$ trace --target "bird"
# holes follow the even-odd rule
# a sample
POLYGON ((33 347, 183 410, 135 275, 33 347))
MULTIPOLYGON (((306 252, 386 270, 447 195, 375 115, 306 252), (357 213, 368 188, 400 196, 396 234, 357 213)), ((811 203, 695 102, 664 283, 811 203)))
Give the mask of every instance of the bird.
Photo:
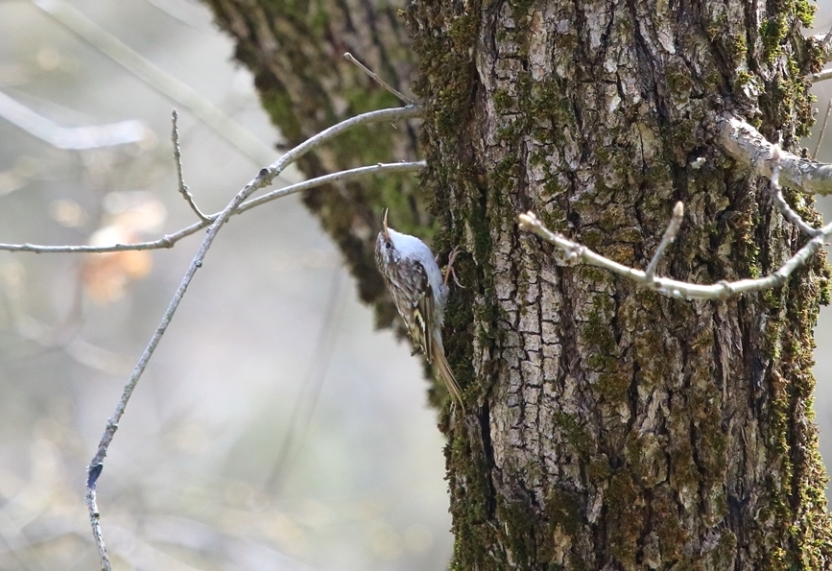
POLYGON ((449 267, 444 278, 431 250, 424 242, 414 236, 398 232, 388 226, 387 219, 388 209, 384 210, 382 229, 378 234, 375 245, 375 257, 378 268, 411 337, 444 382, 453 399, 462 404, 462 393, 445 355, 442 337, 442 328, 449 289, 447 282, 456 253, 454 248, 449 259, 449 267))

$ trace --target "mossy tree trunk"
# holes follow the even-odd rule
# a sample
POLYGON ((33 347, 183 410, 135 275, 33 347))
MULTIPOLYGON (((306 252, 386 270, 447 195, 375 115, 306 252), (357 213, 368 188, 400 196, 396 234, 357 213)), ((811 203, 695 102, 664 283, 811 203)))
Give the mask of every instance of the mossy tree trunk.
MULTIPOLYGON (((719 151, 712 127, 718 113, 728 110, 755 123, 768 138, 793 148, 811 121, 805 74, 818 66, 820 56, 799 34, 811 14, 805 0, 750 2, 746 0, 482 2, 411 2, 404 16, 413 39, 409 48, 393 12, 388 10, 386 57, 369 63, 383 74, 416 56, 421 66, 415 89, 425 108, 420 142, 429 164, 421 183, 443 212, 436 250, 462 245, 456 271, 467 288, 452 293, 445 336, 450 360, 465 391, 466 406, 444 414, 455 543, 455 569, 828 569, 832 563, 832 532, 823 493, 825 479, 812 418, 812 331, 820 302, 828 297, 828 269, 820 258, 793 276, 782 289, 725 301, 693 302, 665 298, 595 268, 559 266, 551 246, 517 230, 516 215, 533 209, 547 225, 623 264, 645 268, 660 240, 676 200, 686 203, 685 225, 658 270, 677 279, 705 283, 768 274, 801 245, 801 237, 773 208, 765 180, 750 177, 719 151)), ((273 117, 294 142, 353 109, 335 104, 343 95, 322 79, 322 94, 310 109, 299 105, 291 82, 347 76, 333 46, 367 33, 366 4, 239 2, 237 21, 229 15, 237 2, 212 0, 220 22, 239 38, 238 56, 254 69, 260 88, 275 88, 264 76, 286 74, 275 94, 266 89, 263 100, 281 102, 273 117), (302 46, 308 53, 329 52, 305 72, 289 55, 302 46), (325 30, 323 34, 278 35, 299 22, 325 30), (272 53, 263 50, 262 27, 278 37, 272 53)), ((373 162, 338 150, 321 169, 373 162)), ((364 193, 366 211, 378 210, 391 193, 364 193)), ((409 132, 398 150, 414 153, 409 132)), ((805 204, 801 214, 810 219, 817 215, 805 204)))

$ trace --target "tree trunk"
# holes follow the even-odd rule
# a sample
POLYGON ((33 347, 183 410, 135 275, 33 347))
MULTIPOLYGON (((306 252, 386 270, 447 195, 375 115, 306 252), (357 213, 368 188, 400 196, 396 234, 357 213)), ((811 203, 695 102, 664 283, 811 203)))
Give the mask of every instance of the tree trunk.
MULTIPOLYGON (((488 3, 412 2, 405 15, 421 70, 415 89, 425 107, 421 146, 429 164, 421 183, 446 214, 434 250, 463 247, 456 269, 467 289, 452 292, 444 336, 450 361, 465 392, 466 406, 444 416, 457 569, 828 569, 832 563, 832 532, 823 493, 825 478, 812 417, 812 331, 820 302, 829 299, 829 272, 824 259, 815 259, 778 290, 723 301, 701 302, 668 299, 596 268, 562 266, 551 246, 517 230, 517 213, 533 209, 548 226, 621 263, 644 269, 658 245, 676 200, 685 202, 685 224, 658 273, 705 284, 769 273, 802 244, 800 236, 773 208, 766 181, 750 176, 719 151, 712 126, 718 114, 726 109, 755 123, 769 139, 793 148, 812 119, 805 75, 819 65, 821 54, 798 33, 812 12, 805 0, 761 3, 744 0, 617 0, 488 3)), ((212 1, 220 21, 239 38, 238 56, 252 67, 263 90, 267 68, 290 94, 292 77, 321 82, 323 95, 302 111, 273 113, 281 128, 301 121, 305 127, 287 131, 292 143, 339 118, 337 90, 326 88, 347 73, 334 55, 337 42, 369 41, 376 11, 387 14, 387 30, 396 28, 395 40, 379 50, 387 55, 369 63, 383 73, 412 58, 391 10, 323 2, 304 9, 306 26, 323 19, 324 34, 295 34, 292 48, 281 38, 269 53, 253 30, 297 28, 298 4, 269 9, 275 2, 212 1), (292 61, 293 50, 314 54, 315 68, 292 61)), ((377 159, 337 153, 314 168, 340 168, 377 159)), ((368 200, 367 213, 394 199, 391 192, 357 191, 352 200, 368 200)), ((414 153, 410 133, 398 148, 414 153)), ((809 219, 817 216, 808 204, 799 211, 809 219)))

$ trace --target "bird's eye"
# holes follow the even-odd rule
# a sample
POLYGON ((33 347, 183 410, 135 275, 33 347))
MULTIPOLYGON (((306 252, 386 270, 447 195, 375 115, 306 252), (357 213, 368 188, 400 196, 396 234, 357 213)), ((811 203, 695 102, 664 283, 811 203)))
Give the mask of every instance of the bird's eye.
POLYGON ((392 248, 392 243, 388 241, 389 242, 385 242, 385 246, 388 250, 392 248))

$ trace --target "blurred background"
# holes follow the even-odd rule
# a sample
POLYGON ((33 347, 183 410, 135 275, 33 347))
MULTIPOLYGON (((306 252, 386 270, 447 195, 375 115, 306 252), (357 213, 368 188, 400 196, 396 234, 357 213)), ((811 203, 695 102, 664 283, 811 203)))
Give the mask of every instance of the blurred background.
MULTIPOLYGON (((371 309, 360 305, 337 251, 296 197, 287 197, 233 219, 214 244, 132 398, 112 446, 98 489, 106 542, 117 569, 223 569, 418 570, 445 568, 452 552, 443 449, 435 412, 428 410, 421 362, 388 331, 375 332, 371 309)), ((249 74, 232 63, 232 43, 213 26, 209 11, 194 0, 42 1, 0 1, 0 125, 0 242, 58 244, 154 239, 197 221, 178 191, 171 139, 171 108, 178 108, 184 179, 206 213, 218 212, 261 168, 276 159, 279 136, 261 109, 249 74)), ((203 231, 165 251, 103 257, 0 252, 0 566, 1 570, 96 569, 98 565, 83 498, 85 471, 129 375, 195 253, 203 231)))
MULTIPOLYGON (((452 547, 441 438, 433 411, 427 409, 421 363, 389 331, 375 332, 370 309, 360 305, 338 254, 296 197, 287 197, 232 220, 214 244, 134 394, 111 449, 97 492, 107 544, 117 569, 203 569, 417 570, 445 568, 452 547)), ((84 0, 3 0, 0 13, 0 243, 76 244, 155 239, 197 220, 178 192, 171 140, 171 108, 178 108, 184 178, 202 211, 216 213, 263 166, 278 157, 273 145, 280 139, 260 107, 249 74, 232 63, 232 43, 212 26, 209 10, 192 0, 123 0, 115 4, 84 0)), ((85 470, 130 373, 198 247, 201 231, 169 250, 94 257, 0 252, 0 570, 93 569, 98 566, 83 499, 85 470)), ((832 460, 832 351, 817 351, 817 411, 823 457, 832 460)), ((819 348, 832 345, 832 310, 825 308, 816 333, 819 348)), ((815 85, 821 117, 832 94, 832 81, 815 85)), ((832 26, 832 6, 820 6, 815 34, 832 26)), ((832 163, 832 137, 828 137, 817 158, 832 163)), ((832 202, 820 200, 828 220, 832 202)))

